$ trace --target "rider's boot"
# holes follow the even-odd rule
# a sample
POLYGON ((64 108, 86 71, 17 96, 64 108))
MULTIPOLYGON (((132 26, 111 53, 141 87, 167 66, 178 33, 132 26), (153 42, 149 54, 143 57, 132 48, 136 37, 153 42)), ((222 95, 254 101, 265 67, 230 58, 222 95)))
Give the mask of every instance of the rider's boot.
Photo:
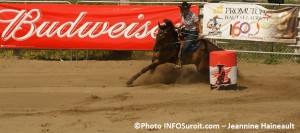
POLYGON ((178 60, 177 65, 176 63, 175 68, 180 69, 182 68, 182 64, 181 60, 178 60))

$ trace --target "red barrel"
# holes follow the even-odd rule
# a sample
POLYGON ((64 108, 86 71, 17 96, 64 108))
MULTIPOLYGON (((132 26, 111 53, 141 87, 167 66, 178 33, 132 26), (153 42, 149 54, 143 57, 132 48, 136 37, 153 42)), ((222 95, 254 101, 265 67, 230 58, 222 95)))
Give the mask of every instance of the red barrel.
POLYGON ((212 51, 214 52, 210 52, 210 58, 209 63, 210 67, 210 79, 211 89, 236 89, 237 87, 237 67, 236 52, 230 51, 212 51))

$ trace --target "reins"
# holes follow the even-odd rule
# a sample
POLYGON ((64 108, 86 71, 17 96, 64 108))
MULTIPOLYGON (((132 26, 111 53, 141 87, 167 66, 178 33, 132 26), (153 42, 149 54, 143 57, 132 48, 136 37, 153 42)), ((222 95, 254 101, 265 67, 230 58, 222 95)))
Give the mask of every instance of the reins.
MULTIPOLYGON (((165 45, 161 45, 160 48, 155 48, 152 50, 156 51, 165 50, 169 50, 166 48, 171 48, 167 46, 176 46, 175 44, 180 44, 180 41, 176 41, 176 42, 169 43, 165 43, 165 45)), ((194 40, 184 40, 187 41, 196 41, 194 40)), ((173 47, 175 48, 177 47, 173 47)))
POLYGON ((158 48, 154 48, 153 51, 157 52, 158 51, 166 50, 170 50, 171 47, 172 49, 176 48, 176 44, 180 44, 179 40, 178 42, 166 43, 164 44, 166 45, 162 45, 158 48))
MULTIPOLYGON (((175 42, 167 43, 162 43, 164 44, 157 47, 154 47, 153 50, 155 52, 166 50, 170 50, 178 48, 178 45, 175 44, 180 44, 180 41, 173 41, 175 42)), ((178 32, 181 30, 175 30, 175 31, 179 37, 179 34, 190 35, 195 36, 199 36, 197 35, 196 35, 184 32, 178 32)), ((185 40, 185 42, 188 41, 196 41, 194 40, 185 40)))

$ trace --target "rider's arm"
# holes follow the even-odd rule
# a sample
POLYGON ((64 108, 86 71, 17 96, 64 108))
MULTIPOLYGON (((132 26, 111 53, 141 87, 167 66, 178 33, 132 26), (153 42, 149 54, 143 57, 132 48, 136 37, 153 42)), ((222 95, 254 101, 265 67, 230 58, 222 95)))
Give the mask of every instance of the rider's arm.
POLYGON ((193 14, 192 21, 194 22, 197 29, 200 35, 201 33, 202 35, 202 29, 199 18, 197 15, 193 14))
POLYGON ((196 25, 197 29, 200 35, 201 33, 202 35, 202 28, 199 20, 198 22, 197 20, 196 25))
POLYGON ((183 23, 181 22, 179 27, 180 29, 184 27, 185 27, 183 23))
POLYGON ((200 23, 200 21, 198 21, 197 23, 196 21, 196 25, 198 32, 199 30, 199 34, 198 38, 204 38, 205 36, 203 33, 202 27, 200 23))

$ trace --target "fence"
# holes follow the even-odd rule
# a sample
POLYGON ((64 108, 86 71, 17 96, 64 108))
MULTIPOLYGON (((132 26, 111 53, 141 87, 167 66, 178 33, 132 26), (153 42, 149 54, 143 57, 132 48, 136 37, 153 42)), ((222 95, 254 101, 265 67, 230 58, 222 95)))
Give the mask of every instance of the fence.
MULTIPOLYGON (((237 51, 238 60, 241 61, 264 63, 296 62, 295 61, 299 62, 300 50, 300 33, 298 33, 297 40, 296 44, 271 43, 263 42, 240 41, 230 40, 212 40, 218 46, 227 50, 233 50, 237 51)), ((149 51, 120 52, 112 51, 88 50, 34 50, 24 49, 20 50, 6 49, 0 49, 0 57, 4 57, 15 56, 22 58, 36 59, 57 60, 80 60, 97 59, 95 60, 109 59, 144 58, 149 58, 151 54, 149 51)), ((80 0, 75 3, 78 4, 134 4, 143 5, 147 4, 154 5, 179 5, 182 1, 174 2, 154 2, 150 1, 144 2, 120 0, 122 1, 80 1, 80 0)), ((0 1, 0 2, 5 3, 22 3, 26 4, 35 3, 65 3, 72 4, 68 1, 0 1)), ((251 4, 258 4, 266 7, 267 8, 275 8, 289 6, 299 6, 299 4, 282 4, 256 3, 251 4)), ((189 2, 193 4, 199 4, 201 8, 206 2, 189 2)), ((300 31, 300 23, 297 30, 300 31)), ((203 17, 203 14, 198 14, 202 17, 203 17)))
MULTIPOLYGON (((299 62, 300 50, 300 22, 297 27, 298 31, 298 36, 296 37, 297 41, 296 43, 291 45, 292 44, 276 43, 261 42, 237 41, 231 41, 227 42, 216 40, 215 41, 217 45, 225 49, 229 50, 233 50, 238 52, 238 60, 241 61, 253 62, 266 63, 270 63, 291 62, 295 62, 293 61, 299 62)), ((297 4, 281 4, 259 3, 253 3, 256 4, 261 5, 272 9, 281 7, 290 6, 295 6, 300 7, 299 3, 297 4)), ((300 19, 300 15, 299 13, 298 20, 300 19)))

